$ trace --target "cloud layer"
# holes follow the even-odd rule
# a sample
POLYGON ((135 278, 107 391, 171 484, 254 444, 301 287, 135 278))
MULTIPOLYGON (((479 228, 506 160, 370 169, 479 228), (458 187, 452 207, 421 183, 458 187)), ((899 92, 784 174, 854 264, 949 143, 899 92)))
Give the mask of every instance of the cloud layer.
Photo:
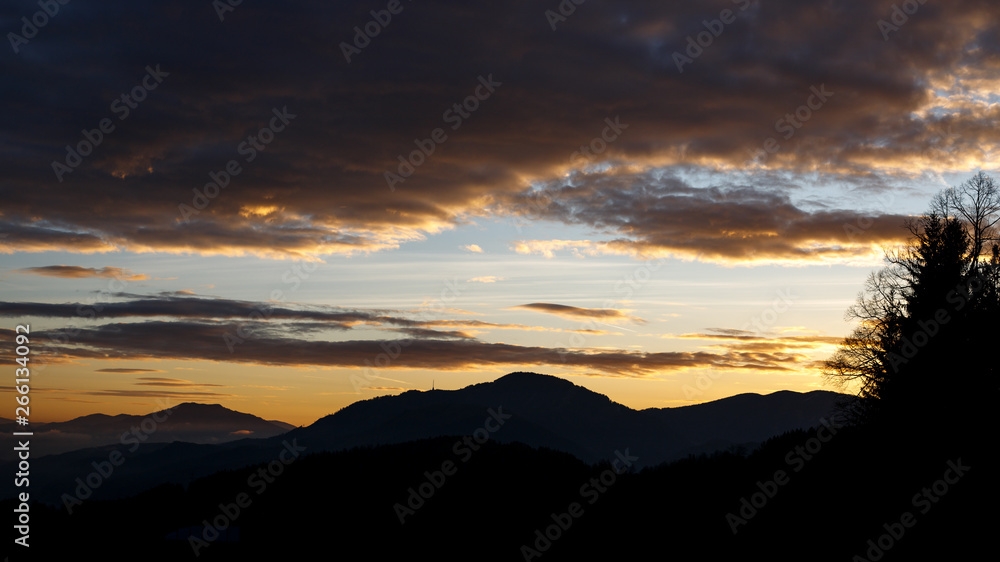
POLYGON ((645 323, 644 319, 628 315, 623 311, 615 309, 597 309, 585 308, 549 303, 530 303, 513 307, 513 309, 522 309, 545 313, 575 319, 596 319, 609 321, 628 320, 638 323, 645 323))
POLYGON ((116 267, 90 268, 78 266, 56 265, 52 266, 33 267, 14 270, 18 273, 61 278, 69 279, 90 278, 110 278, 125 281, 137 281, 150 279, 146 274, 134 274, 129 270, 116 267))
MULTIPOLYGON (((540 218, 589 227, 598 234, 579 251, 670 254, 719 261, 851 259, 871 252, 873 244, 900 239, 894 212, 861 213, 852 201, 826 208, 806 207, 791 197, 802 185, 770 185, 767 171, 823 172, 853 183, 860 198, 876 195, 880 177, 906 178, 925 169, 969 172, 994 160, 999 109, 992 95, 998 84, 998 5, 970 0, 923 4, 900 29, 884 35, 877 22, 891 17, 893 0, 755 1, 654 4, 639 1, 585 3, 553 31, 543 11, 557 6, 523 0, 462 8, 440 0, 408 4, 377 37, 346 60, 342 47, 382 4, 309 2, 280 6, 242 4, 220 21, 210 4, 165 7, 115 0, 69 7, 28 42, 0 57, 0 69, 9 85, 0 95, 9 115, 1 135, 0 251, 156 252, 303 257, 386 250, 481 217, 540 218), (679 72, 676 56, 726 7, 737 17, 679 72), (705 183, 684 176, 692 168, 748 172, 744 179, 705 183), (842 227, 870 217, 875 223, 864 240, 853 238, 842 227), (401 156, 413 172, 390 191, 385 172, 399 173, 401 156), (549 194, 541 206, 526 194, 540 191, 549 194)), ((553 241, 525 239, 517 251, 551 253, 553 241)), ((7 27, 37 8, 23 3, 7 27)))
MULTIPOLYGON (((269 309, 270 304, 172 295, 164 295, 86 306, 97 312, 93 318, 77 313, 85 304, 0 303, 0 316, 63 318, 71 321, 115 319, 119 322, 98 324, 88 321, 82 326, 32 331, 33 350, 41 363, 57 363, 83 359, 121 361, 164 360, 201 360, 262 365, 347 367, 352 368, 463 370, 497 367, 563 367, 584 375, 621 376, 642 376, 693 368, 721 368, 758 371, 793 371, 809 361, 794 345, 781 344, 766 348, 742 348, 736 344, 708 351, 651 352, 622 349, 530 346, 484 341, 475 336, 477 332, 497 330, 554 330, 519 324, 501 324, 469 319, 413 319, 402 312, 350 310, 327 307, 307 309, 271 308, 270 317, 258 314, 269 309), (407 336, 397 340, 327 339, 331 332, 348 332, 362 325, 374 329, 389 329, 407 336)), ((551 312, 574 319, 639 320, 617 311, 535 303, 521 308, 551 312)), ((219 386, 166 377, 142 376, 136 385, 167 388, 197 388, 219 386)), ((148 375, 160 371, 124 367, 100 369, 107 373, 148 375)), ((555 330, 593 335, 607 333, 599 330, 555 330)), ((2 331, 13 338, 11 330, 2 331)))

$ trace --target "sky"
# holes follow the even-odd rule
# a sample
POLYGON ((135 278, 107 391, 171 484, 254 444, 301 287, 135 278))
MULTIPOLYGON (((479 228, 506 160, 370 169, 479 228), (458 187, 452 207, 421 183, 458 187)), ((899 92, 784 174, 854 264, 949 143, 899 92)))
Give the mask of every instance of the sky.
MULTIPOLYGON (((887 249, 908 241, 904 221, 927 210, 935 193, 997 167, 1000 67, 999 5, 987 1, 735 0, 678 3, 582 0, 483 3, 419 0, 274 3, 223 0, 149 5, 115 0, 61 4, 3 0, 0 21, 8 43, 0 51, 0 196, 0 357, 14 369, 16 326, 30 325, 31 420, 45 423, 93 413, 146 413, 182 402, 212 403, 302 426, 360 399, 412 390, 456 389, 522 370, 561 376, 634 408, 677 407, 747 392, 838 390, 823 377, 823 363, 854 327, 846 312, 887 249)), ((9 380, 0 389, 5 401, 15 396, 9 380)))

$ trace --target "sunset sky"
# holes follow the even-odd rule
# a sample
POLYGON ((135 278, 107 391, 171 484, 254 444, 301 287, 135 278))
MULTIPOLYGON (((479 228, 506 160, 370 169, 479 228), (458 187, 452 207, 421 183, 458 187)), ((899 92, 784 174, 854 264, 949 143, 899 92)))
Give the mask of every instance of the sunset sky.
MULTIPOLYGON (((397 1, 272 3, 207 1, 165 5, 110 1, 68 3, 49 16, 32 1, 8 1, 0 11, 3 123, 0 127, 0 352, 13 376, 14 326, 31 323, 33 421, 59 421, 91 413, 144 413, 159 409, 156 401, 215 403, 271 419, 306 425, 359 399, 414 389, 455 389, 524 370, 561 376, 634 408, 681 406, 746 392, 828 389, 819 367, 854 325, 843 317, 887 247, 906 241, 905 217, 924 212, 937 191, 963 182, 979 170, 995 175, 1000 115, 1000 5, 986 1, 728 0, 707 2, 397 1)), ((12 385, 4 383, 2 393, 13 417, 12 385)))

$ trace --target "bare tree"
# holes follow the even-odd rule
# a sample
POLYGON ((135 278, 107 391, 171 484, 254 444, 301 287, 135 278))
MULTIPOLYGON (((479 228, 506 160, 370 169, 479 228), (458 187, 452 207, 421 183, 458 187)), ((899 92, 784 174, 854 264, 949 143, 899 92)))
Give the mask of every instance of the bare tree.
POLYGON ((954 217, 962 220, 966 227, 971 243, 971 269, 973 273, 978 270, 980 259, 985 255, 993 255, 993 247, 998 240, 996 226, 1000 220, 1000 188, 990 176, 981 171, 961 185, 944 190, 934 199, 931 210, 945 217, 954 217))

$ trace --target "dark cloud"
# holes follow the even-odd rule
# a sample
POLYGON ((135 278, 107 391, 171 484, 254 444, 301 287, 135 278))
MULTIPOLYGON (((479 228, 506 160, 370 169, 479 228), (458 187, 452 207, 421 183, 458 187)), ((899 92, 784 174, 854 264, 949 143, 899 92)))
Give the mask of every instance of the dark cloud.
POLYGON ((191 387, 195 388, 200 387, 221 387, 225 385, 198 383, 186 380, 161 377, 140 377, 137 380, 142 382, 136 382, 136 386, 146 386, 180 388, 191 387))
POLYGON ((456 370, 498 366, 560 366, 627 376, 646 376, 664 371, 710 367, 749 370, 787 371, 798 368, 803 358, 793 354, 731 351, 722 353, 706 352, 648 352, 603 350, 596 351, 489 343, 471 339, 411 339, 391 341, 322 341, 304 340, 291 335, 277 336, 271 333, 261 336, 242 330, 240 325, 231 323, 178 321, 174 322, 150 321, 151 322, 109 324, 87 329, 53 330, 35 334, 36 341, 47 342, 36 350, 46 356, 109 360, 186 359, 279 366, 302 366, 309 365, 362 368, 373 365, 394 368, 456 370))
POLYGON ((629 320, 639 323, 645 323, 643 319, 637 317, 631 316, 620 310, 614 309, 597 309, 583 308, 565 305, 546 303, 531 303, 512 307, 514 309, 522 309, 551 314, 576 319, 598 319, 611 321, 622 320, 629 320))
POLYGON ((764 336, 743 330, 729 329, 714 329, 707 333, 694 333, 669 336, 681 339, 716 341, 721 343, 704 346, 704 349, 720 349, 730 353, 736 353, 752 356, 759 353, 763 357, 781 357, 795 360, 802 368, 811 369, 821 363, 808 358, 804 353, 839 345, 843 342, 843 338, 817 335, 777 336, 764 336))
POLYGON ((611 172, 590 174, 580 178, 573 176, 542 191, 534 190, 511 196, 503 206, 508 209, 522 209, 526 216, 583 225, 608 234, 608 241, 523 240, 514 243, 513 249, 520 253, 535 253, 548 256, 567 250, 586 253, 618 253, 642 256, 668 255, 714 261, 731 262, 842 259, 868 259, 880 246, 902 242, 908 234, 903 226, 906 216, 845 210, 808 211, 793 203, 790 195, 776 190, 745 186, 695 188, 677 180, 654 177, 648 173, 611 172))
MULTIPOLYGON (((1000 5, 973 0, 926 3, 886 40, 876 22, 890 16, 894 0, 823 2, 786 0, 695 3, 587 2, 553 32, 543 13, 547 5, 527 0, 469 5, 433 0, 410 3, 348 63, 341 48, 383 3, 310 1, 288 5, 242 3, 221 22, 209 3, 149 4, 112 0, 68 5, 16 53, 8 48, 0 58, 5 87, 0 95, 8 117, 0 131, 1 251, 107 252, 116 250, 297 257, 391 249, 484 213, 490 201, 505 203, 504 214, 531 214, 517 197, 533 182, 552 182, 589 161, 640 171, 624 177, 607 211, 595 201, 576 210, 546 209, 548 217, 608 229, 610 247, 625 251, 655 249, 715 259, 842 257, 859 251, 840 227, 855 216, 843 211, 809 212, 783 198, 726 186, 682 197, 659 193, 646 208, 641 193, 654 167, 747 168, 749 156, 773 136, 780 147, 762 161, 770 168, 837 172, 876 187, 872 176, 932 169, 968 170, 990 160, 1000 109, 988 102, 1000 67, 995 29, 1000 5), (737 19, 679 73, 674 56, 725 7, 737 11, 737 19), (383 176, 437 127, 449 138, 391 192, 383 176), (104 120, 115 126, 80 164, 58 180, 52 167, 104 120), (294 116, 250 162, 239 147, 284 108, 294 116), (479 88, 480 77, 500 83, 455 130, 444 113, 479 88), (152 67, 166 74, 123 119, 121 96, 140 86, 152 67), (241 168, 212 198, 195 194, 232 160, 241 168), (834 93, 795 127, 787 119, 824 87, 834 93), (616 117, 624 126, 604 148, 596 140, 616 117), (584 161, 572 156, 584 145, 603 149, 584 161), (203 209, 185 216, 180 204, 203 209)), ((8 11, 8 31, 38 6, 23 1, 8 11)), ((889 212, 878 218, 876 243, 885 238, 895 217, 889 212)), ((587 176, 576 187, 593 190, 601 178, 587 176)))
POLYGON ((114 397, 149 398, 167 398, 179 401, 213 400, 215 399, 232 397, 235 395, 229 394, 212 392, 196 391, 141 390, 134 390, 130 389, 118 390, 107 389, 105 390, 67 390, 73 394, 80 395, 114 397))
POLYGON ((304 320, 323 323, 325 329, 346 329, 358 324, 392 324, 410 326, 417 326, 421 322, 411 319, 385 315, 383 311, 361 311, 331 307, 291 308, 272 304, 216 298, 206 298, 177 293, 152 296, 121 294, 116 295, 131 300, 88 303, 29 303, 0 302, 0 316, 19 317, 81 318, 98 319, 133 317, 170 317, 177 318, 265 320, 304 320))
POLYGON ((364 386, 360 389, 363 390, 386 391, 389 392, 402 392, 407 390, 411 390, 410 388, 389 386, 364 386))
POLYGON ((111 278, 123 281, 136 281, 149 279, 146 274, 134 274, 126 269, 114 267, 90 268, 79 266, 56 265, 52 266, 32 267, 13 270, 17 273, 29 274, 70 279, 87 278, 111 278))
POLYGON ((731 329, 713 329, 708 333, 698 333, 682 334, 674 337, 686 339, 713 340, 733 341, 751 343, 759 343, 818 347, 822 345, 840 345, 843 341, 842 337, 814 335, 782 336, 766 337, 750 331, 731 329))
MULTIPOLYGON (((426 320, 407 317, 402 311, 382 310, 355 310, 329 306, 319 306, 292 308, 265 302, 240 301, 214 297, 200 297, 184 291, 149 296, 120 293, 113 295, 128 300, 90 303, 60 303, 0 302, 0 316, 78 319, 97 319, 151 317, 167 317, 176 319, 209 320, 239 320, 248 324, 244 328, 259 331, 281 333, 316 334, 332 330, 344 331, 359 327, 380 327, 419 338, 466 339, 475 337, 468 330, 509 330, 575 332, 593 334, 606 333, 600 330, 547 328, 518 324, 504 324, 475 320, 426 320), (267 325, 266 320, 281 321, 273 326, 267 325)), ((551 306, 550 312, 571 316, 616 319, 632 318, 619 311, 537 304, 524 306, 529 309, 551 306)), ((128 368, 113 372, 132 372, 128 368)))
POLYGON ((474 339, 474 336, 466 332, 458 331, 445 331, 422 328, 398 328, 393 331, 415 338, 428 339, 443 339, 447 340, 460 339, 474 339))

